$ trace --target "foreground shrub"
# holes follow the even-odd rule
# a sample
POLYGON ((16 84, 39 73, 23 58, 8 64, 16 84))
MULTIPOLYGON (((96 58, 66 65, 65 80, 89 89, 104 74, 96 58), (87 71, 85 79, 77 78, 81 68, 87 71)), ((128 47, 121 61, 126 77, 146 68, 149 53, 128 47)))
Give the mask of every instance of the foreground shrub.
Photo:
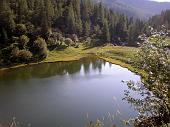
MULTIPOLYGON (((11 44, 11 45, 7 47, 2 49, 1 52, 1 60, 2 58, 1 63, 3 65, 7 65, 11 64, 12 60, 11 62, 12 54, 11 53, 14 48, 15 50, 16 46, 13 44, 11 44)), ((16 59, 15 58, 15 60, 16 60, 16 59)))
POLYGON ((31 61, 33 55, 32 54, 30 51, 22 50, 21 49, 18 53, 18 60, 20 63, 27 62, 31 61))
POLYGON ((23 24, 17 24, 15 30, 15 31, 18 36, 26 34, 27 30, 26 26, 23 24))
POLYGON ((130 95, 129 91, 126 91, 124 99, 133 104, 135 108, 139 111, 139 116, 137 120, 136 118, 136 126, 149 125, 153 125, 157 126, 158 124, 160 125, 164 123, 169 123, 170 121, 170 51, 167 47, 167 46, 166 42, 165 44, 166 32, 164 32, 163 36, 161 31, 161 36, 158 31, 158 33, 154 31, 153 33, 156 34, 157 41, 153 42, 149 42, 147 38, 145 42, 143 45, 140 49, 138 53, 136 62, 136 66, 141 69, 144 70, 147 75, 144 80, 143 83, 137 84, 131 81, 127 83, 128 87, 133 90, 138 92, 144 97, 139 99, 135 98, 130 95))
POLYGON ((40 37, 39 37, 34 41, 33 46, 33 51, 36 57, 42 59, 47 57, 47 45, 44 39, 40 37))
POLYGON ((21 49, 26 49, 26 47, 30 39, 25 35, 23 35, 19 37, 18 42, 21 49))
POLYGON ((53 38, 54 38, 59 41, 62 41, 63 37, 61 33, 55 32, 53 32, 51 36, 53 38))
POLYGON ((68 46, 73 44, 73 43, 72 39, 68 38, 65 39, 65 44, 68 45, 68 46))

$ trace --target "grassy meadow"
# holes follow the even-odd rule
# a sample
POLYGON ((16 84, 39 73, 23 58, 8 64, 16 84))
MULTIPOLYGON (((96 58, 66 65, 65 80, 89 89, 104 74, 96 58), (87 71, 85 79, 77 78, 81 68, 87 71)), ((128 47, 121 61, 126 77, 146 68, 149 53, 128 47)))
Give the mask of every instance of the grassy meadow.
POLYGON ((120 66, 126 67, 130 67, 130 62, 134 56, 138 49, 137 48, 118 46, 114 46, 110 44, 104 45, 106 46, 93 47, 89 47, 85 46, 82 44, 80 44, 78 48, 71 47, 65 48, 67 49, 59 50, 49 51, 48 54, 47 58, 40 62, 35 63, 23 64, 18 65, 7 68, 3 68, 0 70, 3 70, 11 68, 15 68, 27 65, 32 65, 42 63, 47 63, 63 61, 69 61, 78 60, 89 55, 95 55, 99 57, 115 64, 122 65, 120 66))
POLYGON ((143 71, 137 69, 133 67, 133 60, 135 57, 135 55, 139 49, 138 48, 122 46, 114 46, 110 44, 108 44, 104 46, 94 47, 92 48, 81 45, 80 44, 79 48, 70 47, 66 49, 58 51, 52 51, 48 53, 48 57, 42 62, 54 62, 65 61, 69 61, 78 60, 89 55, 94 55, 98 57, 114 64, 116 64, 129 69, 130 70, 134 72, 136 72, 142 75, 144 75, 143 71))
MULTIPOLYGON (((135 55, 139 49, 139 48, 130 47, 124 46, 115 46, 111 44, 107 44, 103 46, 93 47, 88 47, 80 43, 78 48, 70 47, 69 47, 65 49, 59 50, 48 51, 48 55, 47 58, 42 61, 35 63, 22 64, 16 65, 9 67, 5 68, 1 68, 0 70, 5 70, 7 69, 20 67, 28 65, 32 65, 36 64, 43 63, 61 62, 63 61, 64 62, 69 61, 78 60, 89 55, 95 55, 102 59, 103 59, 114 64, 117 64, 123 67, 125 67, 134 72, 137 72, 143 75, 143 72, 133 67, 133 63, 135 56, 135 55)), ((170 38, 169 36, 166 40, 167 44, 170 45, 170 38)), ((154 42, 156 40, 153 38, 149 38, 151 39, 149 40, 154 42)))

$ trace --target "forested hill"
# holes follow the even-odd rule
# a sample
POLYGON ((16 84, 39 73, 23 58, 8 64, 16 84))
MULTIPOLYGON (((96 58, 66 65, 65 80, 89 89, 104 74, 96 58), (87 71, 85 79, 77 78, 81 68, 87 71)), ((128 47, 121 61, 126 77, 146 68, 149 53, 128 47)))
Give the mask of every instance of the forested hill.
POLYGON ((23 62, 35 61, 43 59, 47 56, 47 51, 49 50, 65 48, 71 45, 76 47, 76 42, 84 41, 93 46, 99 45, 110 42, 119 45, 129 45, 134 46, 138 40, 138 36, 143 33, 147 33, 148 29, 148 24, 140 20, 136 20, 129 18, 122 14, 117 13, 110 9, 109 9, 101 3, 94 3, 90 0, 1 0, 0 3, 0 64, 22 63, 23 62))
POLYGON ((168 10, 166 9, 170 9, 170 2, 159 2, 147 0, 93 0, 95 1, 99 1, 97 2, 101 1, 109 7, 114 10, 118 12, 121 12, 131 17, 132 16, 137 18, 146 19, 150 18, 152 16, 159 14, 163 11, 168 10))
POLYGON ((161 29, 161 25, 165 25, 167 29, 169 29, 170 31, 170 10, 165 10, 167 11, 163 11, 160 15, 156 15, 150 18, 148 22, 150 22, 148 23, 156 29, 160 30, 161 29))
MULTIPOLYGON (((115 43, 124 42, 128 41, 128 30, 132 24, 137 23, 132 20, 128 20, 126 16, 113 12, 105 7, 100 3, 94 4, 89 0, 1 0, 0 3, 0 49, 1 63, 9 64, 11 63, 42 59, 47 56, 47 48, 52 49, 67 47, 71 44, 73 40, 78 40, 79 37, 82 40, 86 40, 93 44, 98 45, 109 42, 115 43)), ((135 35, 140 33, 143 29, 142 22, 138 21, 138 28, 135 35)))

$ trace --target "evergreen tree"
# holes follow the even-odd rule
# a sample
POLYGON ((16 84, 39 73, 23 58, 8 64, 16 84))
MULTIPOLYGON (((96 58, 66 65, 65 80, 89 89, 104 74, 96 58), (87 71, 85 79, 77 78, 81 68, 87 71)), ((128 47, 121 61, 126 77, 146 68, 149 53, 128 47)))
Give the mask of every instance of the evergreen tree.
POLYGON ((44 3, 45 3, 45 7, 46 17, 48 22, 48 26, 52 27, 51 26, 53 17, 54 17, 54 7, 51 1, 52 0, 45 0, 44 3))
POLYGON ((106 42, 110 42, 111 41, 110 38, 110 32, 108 22, 109 21, 105 20, 104 25, 104 29, 105 37, 104 37, 106 41, 106 42))
POLYGON ((90 34, 91 26, 90 19, 88 22, 87 20, 84 24, 84 34, 85 36, 89 36, 90 34))
POLYGON ((136 34, 135 25, 133 24, 132 23, 129 27, 128 34, 128 44, 129 46, 133 46, 134 44, 134 42, 136 38, 136 34))
POLYGON ((44 0, 35 0, 35 6, 33 16, 32 21, 34 25, 39 26, 43 24, 42 21, 42 19, 45 18, 43 17, 47 15, 44 14, 45 8, 44 0))
POLYGON ((68 28, 70 32, 71 33, 75 33, 75 16, 73 8, 73 6, 71 3, 68 8, 68 17, 67 18, 68 28))
POLYGON ((9 4, 6 0, 2 0, 0 4, 0 40, 3 42, 7 41, 8 37, 12 36, 12 33, 15 27, 15 24, 14 17, 15 19, 14 15, 11 10, 9 4))
POLYGON ((18 14, 17 18, 19 23, 22 23, 27 22, 25 21, 28 14, 28 7, 27 0, 18 0, 18 14))
POLYGON ((29 10, 32 10, 33 11, 35 7, 35 0, 27 0, 27 2, 29 10))
POLYGON ((80 0, 74 0, 73 3, 74 12, 76 13, 74 13, 75 19, 75 25, 76 33, 80 35, 81 35, 82 31, 82 26, 81 13, 81 9, 80 4, 81 6, 80 0))
POLYGON ((160 30, 162 29, 162 25, 165 25, 167 29, 170 29, 170 10, 165 10, 167 11, 163 11, 160 15, 152 16, 154 17, 150 18, 149 23, 149 25, 154 27, 155 29, 160 30))
POLYGON ((98 22, 101 26, 106 25, 105 18, 105 12, 104 7, 102 3, 99 3, 99 10, 98 8, 99 13, 99 17, 98 22))
MULTIPOLYGON (((10 54, 14 50, 17 55, 19 49, 23 48, 22 50, 31 50, 35 58, 34 47, 34 42, 37 42, 37 46, 40 43, 45 46, 46 41, 53 40, 53 46, 60 45, 60 47, 65 40, 64 36, 65 37, 69 37, 74 40, 78 40, 79 37, 84 37, 88 40, 92 40, 94 45, 94 43, 100 44, 109 42, 113 43, 120 44, 127 42, 129 46, 134 46, 138 40, 138 36, 143 33, 149 34, 148 29, 147 29, 149 25, 156 27, 156 29, 160 29, 163 24, 170 29, 170 10, 165 11, 160 14, 162 15, 157 15, 151 18, 148 22, 144 22, 140 20, 126 17, 126 16, 113 11, 114 10, 109 9, 101 2, 93 3, 92 0, 0 0, 0 39, 1 41, 0 46, 5 52, 5 54, 10 54), (20 44, 16 43, 17 38, 20 38, 21 36, 25 43, 21 46, 20 44), (35 41, 38 36, 40 38, 35 41), (75 34, 74 39, 72 34, 75 34), (58 37, 59 34, 62 37, 58 37), (29 39, 25 38, 28 37, 29 39)), ((27 52, 21 51, 22 56, 26 56, 27 52)), ((8 64, 10 55, 5 55, 8 64)), ((71 40, 70 38, 66 40, 71 40)))

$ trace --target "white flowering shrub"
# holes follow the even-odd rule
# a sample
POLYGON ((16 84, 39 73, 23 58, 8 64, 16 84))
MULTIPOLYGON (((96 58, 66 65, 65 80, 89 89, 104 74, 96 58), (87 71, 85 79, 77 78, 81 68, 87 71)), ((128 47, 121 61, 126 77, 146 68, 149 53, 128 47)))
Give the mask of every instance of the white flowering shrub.
POLYGON ((136 63, 135 65, 139 68, 145 71, 147 75, 144 80, 143 83, 137 84, 132 81, 126 83, 131 90, 138 91, 142 96, 142 98, 135 98, 131 96, 129 91, 125 91, 125 97, 124 99, 133 104, 135 108, 139 111, 139 116, 136 120, 136 126, 155 126, 159 124, 160 125, 163 123, 169 123, 170 121, 170 50, 165 42, 167 31, 164 26, 163 26, 161 31, 155 31, 152 27, 151 30, 151 35, 153 39, 154 37, 154 41, 150 42, 150 37, 146 38, 137 55, 136 63))

